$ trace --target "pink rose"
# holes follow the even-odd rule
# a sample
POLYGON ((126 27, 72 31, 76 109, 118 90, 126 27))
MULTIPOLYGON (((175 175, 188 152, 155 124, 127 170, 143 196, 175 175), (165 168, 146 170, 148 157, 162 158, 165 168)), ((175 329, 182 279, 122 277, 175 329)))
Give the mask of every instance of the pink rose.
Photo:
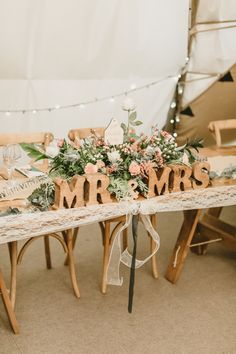
POLYGON ((91 163, 87 163, 84 169, 84 172, 87 174, 94 174, 98 172, 98 166, 91 163))
POLYGON ((98 168, 99 169, 103 168, 104 166, 105 168, 105 165, 103 161, 102 160, 98 160, 96 164, 96 165, 98 168))
POLYGON ((161 135, 167 140, 169 140, 173 138, 172 135, 165 131, 161 131, 161 135))
POLYGON ((129 171, 131 175, 137 175, 141 173, 141 170, 140 165, 139 165, 134 161, 132 161, 129 167, 129 171))

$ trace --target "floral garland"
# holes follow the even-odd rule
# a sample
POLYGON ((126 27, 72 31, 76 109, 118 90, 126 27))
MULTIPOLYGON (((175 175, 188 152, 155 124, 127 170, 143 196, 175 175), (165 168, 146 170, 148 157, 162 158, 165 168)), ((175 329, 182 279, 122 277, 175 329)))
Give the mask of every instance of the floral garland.
MULTIPOLYGON (((147 189, 147 183, 149 168, 161 168, 169 164, 185 164, 190 165, 198 158, 193 152, 193 150, 198 151, 198 147, 202 147, 201 141, 197 140, 191 143, 187 142, 184 146, 178 147, 174 137, 166 131, 158 129, 156 126, 152 127, 150 137, 144 134, 136 135, 132 127, 143 124, 137 120, 137 114, 134 106, 130 100, 122 108, 128 112, 128 124, 121 123, 124 133, 124 139, 122 144, 118 145, 111 145, 105 142, 104 138, 96 135, 95 131, 91 130, 91 136, 85 139, 79 141, 79 145, 63 140, 59 142, 59 152, 54 156, 50 156, 44 153, 32 144, 22 144, 22 147, 27 151, 29 156, 37 160, 46 158, 51 160, 51 169, 49 174, 52 178, 59 176, 69 180, 75 175, 101 173, 110 177, 110 183, 108 190, 119 200, 123 198, 132 198, 133 192, 128 182, 132 179, 137 183, 137 192, 145 196, 147 189)), ((35 200, 34 196, 31 196, 31 201, 35 200)), ((35 192, 40 196, 39 189, 35 192)))

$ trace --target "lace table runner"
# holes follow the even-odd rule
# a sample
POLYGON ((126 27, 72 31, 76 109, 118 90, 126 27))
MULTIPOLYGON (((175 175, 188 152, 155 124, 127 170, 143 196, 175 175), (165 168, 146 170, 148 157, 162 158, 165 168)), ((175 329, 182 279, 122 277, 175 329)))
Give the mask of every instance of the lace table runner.
POLYGON ((64 209, 53 211, 30 213, 26 213, 6 216, 0 218, 0 244, 16 240, 21 240, 30 237, 43 235, 97 222, 106 220, 123 215, 138 214, 144 215, 153 214, 159 212, 166 212, 193 209, 203 209, 213 207, 236 205, 236 185, 211 187, 204 189, 192 190, 164 195, 149 199, 137 200, 139 201, 113 203, 96 205, 74 209, 64 209))

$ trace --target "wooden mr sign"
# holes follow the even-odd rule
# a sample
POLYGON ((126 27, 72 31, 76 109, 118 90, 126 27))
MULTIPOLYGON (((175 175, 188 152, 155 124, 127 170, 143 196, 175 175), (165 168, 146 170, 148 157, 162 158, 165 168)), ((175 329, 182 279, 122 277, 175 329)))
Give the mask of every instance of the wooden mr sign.
MULTIPOLYGON (((60 178, 55 178, 55 201, 52 209, 67 208, 75 208, 94 204, 103 203, 101 204, 112 202, 111 196, 107 189, 109 185, 109 176, 97 173, 95 174, 89 174, 82 176, 76 175, 68 182, 60 178)), ((209 185, 209 175, 210 165, 206 162, 200 162, 193 164, 192 168, 185 165, 170 165, 160 169, 150 169, 148 181, 148 190, 147 197, 149 198, 164 194, 192 189, 205 188, 209 185)), ((128 181, 134 193, 134 199, 137 199, 137 194, 134 190, 137 186, 136 181, 128 181)))

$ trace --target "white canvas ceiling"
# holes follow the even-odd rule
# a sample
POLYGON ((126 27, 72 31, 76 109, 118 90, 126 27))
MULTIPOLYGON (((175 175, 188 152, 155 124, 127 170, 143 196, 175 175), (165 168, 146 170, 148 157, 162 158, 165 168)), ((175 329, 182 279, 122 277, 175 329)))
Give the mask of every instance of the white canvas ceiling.
MULTIPOLYGON (((136 92, 131 95, 136 101, 139 118, 145 122, 145 128, 154 123, 164 125, 176 82, 176 77, 185 62, 187 43, 188 13, 189 0, 147 0, 61 0, 0 0, 0 53, 0 110, 41 108, 74 103, 126 91, 134 83, 137 87, 155 80, 165 78, 158 85, 136 92)), ((91 104, 82 109, 78 108, 33 114, 19 113, 8 116, 0 113, 1 131, 21 131, 50 130, 59 136, 64 136, 70 128, 90 126, 105 126, 112 116, 120 120, 126 119, 120 108, 123 96, 112 103, 108 101, 91 104)))
POLYGON ((236 5, 235 0, 199 0, 197 9, 195 25, 192 29, 192 37, 189 63, 187 69, 186 82, 181 106, 185 107, 189 104, 218 80, 221 75, 229 70, 236 62, 236 47, 235 43, 236 35, 236 5))

